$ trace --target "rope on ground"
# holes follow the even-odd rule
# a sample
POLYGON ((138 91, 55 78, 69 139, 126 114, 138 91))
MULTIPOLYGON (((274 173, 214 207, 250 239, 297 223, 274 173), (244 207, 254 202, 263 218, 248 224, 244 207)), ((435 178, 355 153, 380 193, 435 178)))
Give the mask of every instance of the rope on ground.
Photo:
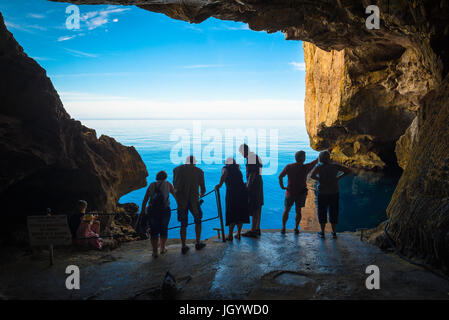
POLYGON ((388 225, 389 227, 390 220, 388 219, 385 225, 384 229, 384 233, 386 236, 387 240, 392 248, 393 248, 398 256, 402 259, 410 263, 411 264, 418 266, 425 269, 430 272, 446 280, 447 281, 449 281, 449 277, 443 274, 424 264, 416 262, 407 257, 402 254, 396 246, 393 240, 387 231, 388 225))

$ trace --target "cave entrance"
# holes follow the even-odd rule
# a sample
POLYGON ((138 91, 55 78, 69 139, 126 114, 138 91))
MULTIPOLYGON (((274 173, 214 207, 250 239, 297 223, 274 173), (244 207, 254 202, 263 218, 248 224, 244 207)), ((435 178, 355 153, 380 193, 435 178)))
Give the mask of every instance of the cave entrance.
MULTIPOLYGON (((199 164, 206 172, 206 183, 209 190, 218 183, 224 160, 229 155, 239 156, 235 149, 232 155, 226 152, 227 130, 239 130, 254 135, 257 152, 264 160, 264 180, 265 202, 262 229, 280 229, 284 195, 278 185, 277 176, 285 165, 294 161, 294 153, 301 149, 306 151, 306 162, 315 159, 318 153, 310 147, 304 122, 305 68, 303 49, 301 41, 286 41, 281 33, 252 32, 245 24, 218 20, 212 18, 198 25, 193 25, 134 7, 100 6, 79 6, 81 17, 81 28, 74 30, 61 29, 59 21, 66 19, 66 4, 35 1, 25 15, 38 21, 32 25, 20 25, 20 18, 11 9, 2 8, 10 29, 28 53, 44 67, 61 97, 68 112, 87 126, 96 129, 98 135, 106 133, 126 145, 134 145, 147 165, 150 183, 159 170, 168 171, 170 180, 173 167, 184 158, 185 154, 172 161, 176 155, 173 151, 185 137, 189 144, 187 153, 195 153, 200 139, 200 155, 209 151, 210 159, 199 158, 199 164), (217 164, 215 151, 221 148, 222 153, 217 164)), ((373 227, 385 218, 383 214, 396 184, 372 173, 346 179, 342 199, 342 211, 348 212, 340 225, 340 231, 354 230, 359 227, 373 227), (360 215, 367 210, 369 214, 360 215)), ((303 213, 304 221, 311 228, 316 228, 314 192, 310 192, 307 208, 303 213)), ((141 189, 124 196, 120 202, 134 202, 140 205, 146 189, 141 189)), ((213 210, 214 203, 204 203, 205 212, 213 210)), ((287 227, 292 229, 292 217, 287 227)))

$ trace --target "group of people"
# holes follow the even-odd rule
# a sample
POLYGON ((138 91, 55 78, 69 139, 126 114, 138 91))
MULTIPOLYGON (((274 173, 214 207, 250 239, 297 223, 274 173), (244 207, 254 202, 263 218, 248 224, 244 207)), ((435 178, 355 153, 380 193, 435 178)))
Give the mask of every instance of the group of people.
MULTIPOLYGON (((196 160, 194 156, 188 156, 185 164, 176 167, 173 171, 173 185, 167 181, 167 173, 161 170, 156 176, 156 181, 150 184, 145 195, 141 208, 141 216, 148 216, 150 233, 153 250, 153 258, 167 251, 165 247, 168 234, 168 226, 171 214, 169 195, 173 195, 177 203, 178 220, 180 224, 181 250, 182 254, 188 253, 189 248, 186 244, 186 231, 188 223, 188 212, 190 211, 194 219, 196 238, 195 246, 196 250, 201 250, 207 245, 201 241, 201 224, 202 218, 201 199, 206 193, 204 172, 196 166, 196 160)), ((321 228, 318 234, 321 238, 325 238, 325 228, 329 210, 329 221, 332 226, 332 237, 337 238, 336 227, 338 220, 338 180, 351 173, 351 169, 336 163, 332 162, 328 151, 321 152, 318 159, 305 164, 305 151, 298 151, 295 155, 296 162, 286 166, 279 175, 279 183, 281 188, 286 190, 285 199, 285 207, 282 218, 283 225, 281 232, 286 233, 286 225, 291 208, 295 205, 296 215, 294 232, 299 234, 299 227, 301 220, 301 210, 305 205, 308 190, 306 182, 308 175, 311 171, 311 178, 318 181, 318 218, 321 228), (283 178, 288 176, 288 184, 285 188, 283 178)), ((264 203, 263 190, 263 182, 261 174, 262 164, 260 157, 249 149, 248 145, 244 144, 240 146, 239 151, 246 160, 246 184, 244 180, 240 167, 234 158, 230 157, 226 159, 219 182, 214 189, 218 190, 226 184, 225 217, 225 223, 229 230, 226 240, 233 241, 235 227, 237 227, 235 238, 240 240, 242 236, 252 237, 256 238, 261 235, 260 224, 262 207, 264 203), (242 225, 250 222, 252 216, 251 229, 242 234, 242 225)))
POLYGON ((305 151, 298 151, 295 155, 296 162, 287 165, 282 171, 279 176, 279 183, 281 188, 286 190, 285 199, 285 207, 282 218, 282 225, 281 233, 286 233, 286 225, 291 208, 294 203, 296 212, 294 233, 298 234, 302 216, 301 211, 305 205, 308 192, 307 183, 307 176, 311 171, 311 179, 318 181, 318 219, 321 230, 317 233, 321 238, 325 238, 325 228, 328 221, 327 218, 329 211, 329 221, 332 227, 332 234, 333 238, 337 238, 336 227, 338 222, 339 204, 339 194, 338 181, 352 172, 349 168, 331 161, 330 153, 327 151, 322 151, 317 159, 309 163, 305 164, 305 151), (284 186, 283 180, 285 176, 289 177, 287 187, 284 186))
MULTIPOLYGON (((177 207, 178 220, 180 223, 181 251, 184 255, 190 250, 186 243, 186 233, 188 222, 188 211, 192 214, 194 220, 196 237, 195 250, 201 250, 207 245, 201 241, 201 224, 202 220, 201 199, 206 193, 204 172, 196 166, 196 160, 194 156, 188 156, 185 164, 176 167, 173 171, 173 186, 167 179, 167 173, 163 171, 157 172, 156 181, 150 184, 147 190, 141 206, 141 217, 147 216, 148 218, 151 241, 153 249, 153 258, 166 252, 165 246, 168 233, 168 226, 171 215, 169 196, 171 193, 177 201, 177 207)), ((262 161, 255 153, 251 152, 248 146, 244 144, 239 149, 246 160, 246 185, 239 166, 234 158, 228 158, 225 162, 219 184, 214 188, 218 189, 226 183, 226 224, 229 228, 227 240, 232 241, 235 226, 237 226, 237 233, 236 238, 240 239, 243 223, 250 223, 250 216, 253 217, 251 230, 242 235, 254 237, 260 235, 260 218, 263 201, 263 182, 261 176, 262 161)))
MULTIPOLYGON (((188 224, 188 211, 192 214, 194 220, 196 237, 195 250, 201 250, 207 245, 201 241, 201 224, 203 214, 201 208, 202 198, 206 193, 204 172, 196 166, 196 160, 194 156, 188 156, 185 164, 176 167, 173 171, 173 185, 167 180, 168 174, 164 171, 157 172, 156 181, 150 184, 143 199, 139 221, 145 221, 145 228, 149 229, 154 257, 167 252, 166 245, 168 234, 168 227, 171 216, 170 199, 170 193, 176 199, 177 207, 177 218, 180 223, 181 251, 184 255, 191 249, 186 244, 186 232, 188 224)), ((286 189, 281 233, 285 234, 290 209, 295 205, 296 216, 294 232, 299 234, 299 227, 301 220, 301 210, 305 205, 308 191, 307 184, 307 177, 311 172, 311 178, 318 181, 318 218, 321 229, 318 234, 321 238, 325 238, 325 227, 328 221, 328 212, 332 230, 332 237, 337 238, 336 227, 338 222, 339 198, 338 181, 352 172, 349 168, 333 162, 328 151, 321 152, 316 160, 309 163, 304 163, 306 158, 304 151, 298 151, 295 155, 295 162, 287 165, 279 175, 279 184, 282 190, 286 189), (284 179, 287 175, 288 185, 284 187, 284 179)), ((239 165, 233 157, 226 158, 219 183, 214 187, 218 191, 225 183, 226 187, 225 210, 225 223, 229 230, 226 240, 233 241, 235 227, 237 227, 236 239, 240 240, 242 236, 252 237, 256 238, 261 235, 260 224, 262 207, 264 203, 263 188, 263 182, 261 174, 262 164, 260 157, 249 149, 248 145, 244 144, 239 147, 239 151, 245 159, 246 169, 246 184, 239 165), (250 222, 252 216, 252 224, 250 229, 242 234, 242 225, 250 222)), ((79 200, 79 213, 71 216, 69 222, 72 233, 78 244, 101 249, 102 241, 99 235, 100 225, 95 216, 86 213, 87 202, 79 200)))

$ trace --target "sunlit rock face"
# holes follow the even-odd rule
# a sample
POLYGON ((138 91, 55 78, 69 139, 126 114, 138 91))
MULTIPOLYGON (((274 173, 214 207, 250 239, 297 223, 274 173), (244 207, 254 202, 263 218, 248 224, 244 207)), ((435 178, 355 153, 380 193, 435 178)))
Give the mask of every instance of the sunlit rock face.
POLYGON ((434 88, 437 82, 430 72, 421 66, 421 58, 414 49, 406 49, 398 45, 384 46, 362 46, 340 50, 324 51, 310 43, 304 43, 304 51, 306 66, 306 89, 305 108, 306 124, 312 148, 319 150, 328 149, 332 150, 333 159, 351 166, 373 169, 377 168, 382 169, 387 165, 396 166, 395 147, 397 141, 411 124, 419 105, 419 100, 430 88, 434 88))
MULTIPOLYGON (((313 44, 306 44, 307 94, 306 108, 308 132, 315 148, 332 147, 337 159, 356 166, 373 167, 384 167, 386 163, 395 163, 395 149, 404 172, 387 211, 391 221, 389 231, 393 239, 405 253, 425 257, 432 262, 449 267, 449 241, 448 152, 449 148, 448 129, 448 95, 447 74, 449 70, 449 4, 446 0, 376 1, 380 9, 380 30, 368 30, 365 26, 367 1, 341 0, 272 0, 134 0, 70 0, 76 4, 105 4, 136 5, 146 10, 163 13, 173 18, 200 24, 209 17, 246 22, 252 30, 272 32, 283 31, 288 40, 303 40, 313 44), (413 122, 416 114, 418 121, 413 122)), ((37 78, 43 71, 32 72, 37 78)), ((45 111, 45 105, 38 106, 45 111)), ((20 70, 27 68, 21 64, 20 70)))
POLYGON ((3 19, 0 14, 0 177, 0 201, 2 208, 2 215, 17 216, 43 212, 49 207, 57 213, 66 213, 74 210, 77 200, 84 199, 89 202, 89 209, 105 210, 115 210, 119 198, 126 193, 146 185, 147 170, 137 151, 132 147, 125 147, 106 135, 97 138, 95 131, 84 126, 78 121, 71 119, 46 73, 33 59, 29 58, 5 27, 3 19))

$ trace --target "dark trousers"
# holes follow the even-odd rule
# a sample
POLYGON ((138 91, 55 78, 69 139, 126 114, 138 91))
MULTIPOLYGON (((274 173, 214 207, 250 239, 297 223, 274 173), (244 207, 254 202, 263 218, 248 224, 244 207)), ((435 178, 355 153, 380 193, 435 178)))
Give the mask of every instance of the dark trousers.
POLYGON ((168 227, 171 215, 170 211, 170 207, 165 209, 159 210, 156 212, 150 212, 149 220, 150 232, 152 238, 154 238, 160 235, 161 238, 167 238, 168 234, 168 227))
POLYGON ((333 194, 326 194, 318 193, 318 214, 319 224, 323 224, 327 223, 327 213, 329 210, 329 222, 333 224, 338 224, 339 202, 339 193, 333 194))

